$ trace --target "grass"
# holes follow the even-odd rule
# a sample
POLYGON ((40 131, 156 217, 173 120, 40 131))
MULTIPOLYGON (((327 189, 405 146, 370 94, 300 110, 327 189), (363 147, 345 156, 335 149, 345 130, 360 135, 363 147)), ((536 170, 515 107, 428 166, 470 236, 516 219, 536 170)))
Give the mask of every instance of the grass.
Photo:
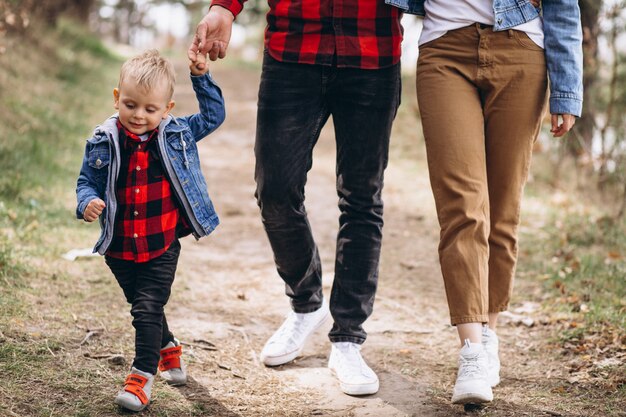
POLYGON ((525 254, 530 260, 529 264, 543 279, 546 291, 553 296, 550 301, 554 310, 575 313, 582 319, 586 328, 593 329, 608 326, 618 329, 626 328, 626 266, 626 221, 592 214, 574 203, 572 206, 554 208, 540 234, 535 233, 524 236, 524 247, 528 248, 525 254))
MULTIPOLYGON (((570 373, 565 387, 568 394, 598 402, 605 415, 613 415, 626 404, 626 264, 626 219, 615 219, 615 209, 610 205, 603 206, 592 200, 589 193, 573 190, 566 193, 552 188, 540 180, 529 185, 521 234, 520 275, 530 280, 541 288, 543 322, 550 325, 548 329, 553 335, 553 343, 560 351, 561 360, 570 373)), ((542 173, 538 172, 535 178, 542 178, 542 173)))
MULTIPOLYGON (((6 35, 7 51, 0 56, 0 120, 0 368, 4 371, 0 383, 0 416, 92 415, 93 393, 85 392, 94 378, 94 373, 102 373, 100 364, 75 366, 67 353, 79 345, 70 334, 80 341, 81 331, 75 328, 71 314, 62 314, 78 302, 73 289, 81 286, 69 281, 55 264, 62 242, 73 240, 77 242, 86 234, 80 223, 73 220, 74 195, 73 189, 86 138, 95 124, 112 112, 112 106, 103 106, 116 79, 120 62, 98 40, 73 22, 61 21, 56 29, 44 29, 45 25, 33 24, 25 38, 6 35), (37 44, 37 54, 32 53, 32 44, 37 44)), ((110 372, 102 384, 117 384, 116 377, 110 372)), ((111 415, 109 410, 98 415, 111 415)))
POLYGON ((3 98, 0 109, 4 115, 0 129, 0 163, 2 174, 0 178, 0 200, 11 201, 21 206, 45 197, 43 190, 48 190, 62 181, 72 177, 76 168, 71 163, 82 150, 76 138, 86 136, 89 131, 84 109, 96 108, 102 97, 112 84, 113 78, 104 76, 119 64, 97 39, 80 30, 80 26, 66 21, 60 21, 57 31, 39 33, 34 30, 28 32, 29 39, 8 39, 9 47, 6 53, 0 56, 0 87, 3 91, 3 98), (41 47, 36 56, 31 56, 28 44, 35 42, 41 47), (21 56, 30 56, 27 61, 21 56))

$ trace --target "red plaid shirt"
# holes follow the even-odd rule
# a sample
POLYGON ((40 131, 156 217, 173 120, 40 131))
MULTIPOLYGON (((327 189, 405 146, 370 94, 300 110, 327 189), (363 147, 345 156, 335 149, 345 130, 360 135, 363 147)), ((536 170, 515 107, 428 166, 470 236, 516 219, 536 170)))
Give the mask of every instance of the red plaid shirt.
POLYGON ((170 183, 165 174, 158 155, 157 130, 151 132, 148 140, 142 142, 139 137, 123 128, 118 120, 119 140, 121 152, 120 161, 120 172, 116 185, 116 194, 118 205, 112 242, 106 254, 110 257, 138 262, 146 262, 163 254, 177 237, 189 233, 184 217, 180 215, 177 203, 171 191, 170 183))
MULTIPOLYGON (((267 26, 265 34, 265 45, 270 55, 277 60, 291 63, 332 65, 336 63, 337 67, 346 67, 366 69, 376 69, 390 66, 400 61, 402 30, 400 22, 401 12, 398 8, 386 5, 383 0, 268 0, 270 10, 267 15, 267 26)), ((212 0, 212 5, 218 5, 228 9, 236 16, 240 13, 246 0, 212 0)))

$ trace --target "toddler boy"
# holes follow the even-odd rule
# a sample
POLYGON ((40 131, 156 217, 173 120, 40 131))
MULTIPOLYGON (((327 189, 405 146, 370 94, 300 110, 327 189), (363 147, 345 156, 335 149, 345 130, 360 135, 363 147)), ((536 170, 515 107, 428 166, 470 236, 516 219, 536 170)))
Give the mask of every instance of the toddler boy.
POLYGON ((155 50, 150 50, 125 62, 122 67, 118 87, 114 89, 114 107, 119 111, 96 128, 87 143, 81 171, 77 183, 77 217, 88 222, 100 219, 101 233, 93 251, 102 255, 118 282, 131 306, 132 324, 135 329, 135 357, 124 387, 116 396, 115 403, 132 411, 141 411, 148 405, 157 367, 168 384, 179 385, 186 384, 186 369, 181 357, 182 347, 169 329, 164 312, 174 278, 181 246, 178 239, 192 233, 197 239, 210 233, 219 222, 210 199, 202 172, 196 143, 217 128, 225 119, 224 104, 221 92, 210 76, 207 64, 200 70, 195 63, 190 63, 192 84, 200 107, 199 113, 184 117, 173 117, 170 113, 175 104, 172 100, 175 77, 172 65, 155 50))

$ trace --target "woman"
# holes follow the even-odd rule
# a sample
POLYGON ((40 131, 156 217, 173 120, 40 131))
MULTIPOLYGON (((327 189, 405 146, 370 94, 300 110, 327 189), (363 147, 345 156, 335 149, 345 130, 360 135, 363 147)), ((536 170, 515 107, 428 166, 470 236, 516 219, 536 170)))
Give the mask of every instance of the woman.
POLYGON ((439 253, 452 324, 456 326, 461 342, 458 374, 452 397, 452 403, 487 402, 493 400, 492 387, 499 383, 498 339, 495 332, 498 313, 508 309, 517 254, 517 233, 522 192, 527 178, 533 145, 540 128, 549 80, 553 135, 558 138, 569 131, 582 108, 582 35, 577 0, 544 0, 541 10, 527 0, 387 0, 388 3, 424 17, 417 71, 417 94, 425 140, 430 177, 441 229, 439 253))

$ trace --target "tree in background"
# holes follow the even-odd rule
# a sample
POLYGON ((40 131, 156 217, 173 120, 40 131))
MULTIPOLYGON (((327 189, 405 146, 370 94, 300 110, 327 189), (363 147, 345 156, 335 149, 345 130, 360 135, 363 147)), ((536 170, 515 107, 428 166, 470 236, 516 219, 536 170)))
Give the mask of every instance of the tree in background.
POLYGON ((572 134, 576 139, 567 142, 570 153, 576 157, 580 157, 591 147, 595 129, 594 117, 595 111, 595 100, 593 97, 593 92, 599 79, 598 68, 598 40, 600 33, 600 15, 603 5, 603 0, 579 0, 583 33, 583 61, 584 73, 583 77, 584 97, 583 96, 584 103, 582 116, 576 123, 572 134))
POLYGON ((624 50, 626 43, 626 0, 579 0, 583 33, 583 75, 584 99, 582 116, 577 121, 566 141, 561 142, 560 147, 552 156, 556 156, 554 166, 555 170, 554 181, 559 183, 563 174, 562 166, 567 160, 574 161, 574 172, 578 187, 584 191, 598 190, 603 198, 609 202, 618 203, 617 217, 623 217, 626 213, 626 129, 626 57, 624 50))
POLYGON ((622 0, 614 3, 606 9, 603 21, 603 33, 607 45, 606 52, 607 58, 600 61, 602 63, 600 88, 596 89, 598 95, 594 97, 597 107, 594 117, 596 122, 598 157, 595 165, 597 169, 597 183, 600 189, 612 194, 617 189, 621 190, 621 203, 618 213, 618 217, 623 217, 626 211, 626 60, 626 53, 623 48, 626 43, 626 1, 622 0))
POLYGON ((39 18, 53 26, 61 15, 68 15, 81 21, 86 22, 97 0, 0 0, 0 33, 3 31, 22 31, 28 27, 33 18, 39 18))
MULTIPOLYGON (((155 6, 165 4, 175 4, 182 5, 190 16, 191 30, 195 29, 194 24, 199 22, 207 10, 209 2, 204 0, 92 0, 92 10, 96 15, 100 10, 107 9, 113 13, 100 14, 93 20, 95 29, 101 34, 110 36, 118 43, 133 44, 133 35, 139 30, 155 30, 155 22, 149 21, 146 17, 150 9, 155 6)), ((237 18, 238 23, 244 25, 259 24, 268 9, 267 0, 247 0, 246 5, 246 11, 237 18)))

